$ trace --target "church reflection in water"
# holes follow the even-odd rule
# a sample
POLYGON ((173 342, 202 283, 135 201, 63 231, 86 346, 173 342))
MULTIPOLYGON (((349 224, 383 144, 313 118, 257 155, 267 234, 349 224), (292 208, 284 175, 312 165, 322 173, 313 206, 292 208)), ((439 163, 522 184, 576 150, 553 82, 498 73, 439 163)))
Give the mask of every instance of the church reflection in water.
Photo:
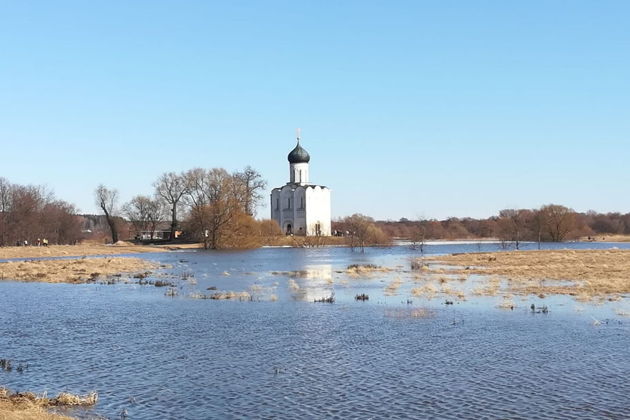
POLYGON ((321 265, 306 265, 302 271, 292 272, 289 277, 289 291, 293 299, 305 301, 313 301, 318 299, 327 298, 334 294, 334 286, 332 265, 326 264, 321 265))

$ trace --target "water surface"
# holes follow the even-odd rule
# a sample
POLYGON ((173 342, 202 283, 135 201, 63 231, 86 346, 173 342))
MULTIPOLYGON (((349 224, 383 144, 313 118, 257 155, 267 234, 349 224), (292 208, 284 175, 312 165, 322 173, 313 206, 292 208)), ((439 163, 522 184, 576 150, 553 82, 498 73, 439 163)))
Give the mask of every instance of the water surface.
MULTIPOLYGON (((324 417, 343 418, 628 418, 630 387, 630 321, 615 314, 614 309, 627 307, 628 299, 599 305, 577 303, 566 297, 525 298, 514 311, 499 310, 492 298, 471 299, 446 306, 441 298, 429 300, 410 297, 406 284, 390 297, 382 292, 386 284, 401 273, 383 273, 368 278, 350 279, 342 272, 349 264, 370 263, 408 270, 410 258, 418 254, 405 246, 356 252, 341 248, 297 249, 264 249, 242 252, 177 252, 142 256, 172 265, 165 273, 174 276, 178 297, 164 297, 165 288, 133 284, 79 285, 0 282, 0 357, 30 364, 24 373, 0 371, 0 383, 17 390, 84 393, 96 389, 101 399, 95 409, 74 411, 73 416, 118 418, 124 408, 131 419, 268 418, 324 417), (190 293, 209 293, 207 287, 233 291, 253 290, 257 290, 254 301, 223 301, 190 299, 190 293), (550 306, 549 314, 533 314, 528 311, 529 302, 550 306), (335 292, 335 304, 313 303, 313 299, 335 292), (369 302, 354 302, 355 293, 369 293, 369 302), (300 288, 291 288, 290 279, 300 288)), ((496 244, 447 244, 426 246, 425 253, 443 253, 498 249, 496 244)), ((552 244, 561 248, 626 247, 630 244, 552 244)))

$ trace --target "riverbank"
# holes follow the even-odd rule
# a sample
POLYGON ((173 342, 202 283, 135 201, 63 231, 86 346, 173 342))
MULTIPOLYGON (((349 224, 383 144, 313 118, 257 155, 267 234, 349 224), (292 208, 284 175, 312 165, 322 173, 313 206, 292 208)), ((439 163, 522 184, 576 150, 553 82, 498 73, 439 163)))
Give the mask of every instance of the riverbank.
POLYGON ((110 245, 90 243, 85 243, 74 245, 27 246, 13 247, 0 247, 0 259, 64 257, 80 257, 98 255, 112 255, 161 252, 171 249, 163 246, 148 246, 136 245, 122 241, 114 245, 110 245))
POLYGON ((36 260, 18 261, 11 261, 0 263, 0 279, 30 282, 63 283, 83 283, 96 281, 113 276, 120 276, 124 274, 144 273, 149 272, 157 268, 159 264, 138 258, 124 257, 84 258, 77 259, 36 260))
POLYGON ((427 257, 417 262, 426 271, 434 271, 448 275, 461 276, 479 275, 488 278, 487 287, 478 293, 482 295, 512 294, 521 295, 537 295, 541 296, 558 294, 575 296, 579 300, 604 299, 617 300, 630 292, 630 282, 627 277, 630 270, 630 250, 612 250, 558 250, 469 253, 427 257))
POLYGON ((57 407, 67 408, 66 407, 92 406, 98 401, 98 395, 94 392, 87 395, 83 396, 62 392, 56 397, 50 398, 45 395, 39 396, 31 392, 12 392, 5 388, 0 386, 0 420, 72 420, 72 417, 65 416, 47 411, 47 409, 57 407))
POLYGON ((26 403, 18 404, 8 400, 0 399, 0 420, 71 420, 74 418, 53 413, 48 412, 44 409, 38 406, 26 403))

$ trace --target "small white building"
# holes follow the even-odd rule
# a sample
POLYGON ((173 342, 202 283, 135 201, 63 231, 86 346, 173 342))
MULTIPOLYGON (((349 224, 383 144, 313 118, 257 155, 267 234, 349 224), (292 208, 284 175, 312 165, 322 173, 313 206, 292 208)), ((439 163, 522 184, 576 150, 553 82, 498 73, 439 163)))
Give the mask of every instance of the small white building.
POLYGON ((289 153, 288 158, 290 169, 290 180, 286 185, 272 190, 271 195, 271 218, 277 221, 284 233, 306 236, 331 236, 331 190, 324 186, 309 184, 309 167, 310 155, 300 144, 300 139, 298 135, 296 147, 289 153))

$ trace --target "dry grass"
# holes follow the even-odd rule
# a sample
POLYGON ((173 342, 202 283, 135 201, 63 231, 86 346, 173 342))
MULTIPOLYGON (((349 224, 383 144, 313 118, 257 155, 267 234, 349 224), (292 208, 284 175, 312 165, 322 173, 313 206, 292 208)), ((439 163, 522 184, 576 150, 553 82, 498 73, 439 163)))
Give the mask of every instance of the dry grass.
POLYGON ((0 279, 10 280, 56 283, 83 283, 96 280, 101 277, 112 276, 116 274, 143 272, 157 268, 158 264, 138 258, 120 257, 110 258, 90 258, 55 260, 12 261, 0 263, 0 279))
POLYGON ((588 242, 630 242, 630 235, 615 234, 613 235, 602 235, 592 236, 590 241, 587 237, 580 238, 581 241, 588 242))
POLYGON ((546 250, 544 251, 520 251, 493 253, 474 253, 432 257, 432 261, 453 267, 447 272, 450 274, 490 276, 488 281, 472 293, 479 295, 496 295, 501 289, 501 279, 505 280, 506 292, 522 295, 543 295, 563 294, 575 296, 579 299, 586 300, 597 298, 613 297, 620 294, 630 293, 630 250, 546 250))
POLYGON ((390 268, 378 266, 371 264, 359 265, 361 264, 354 264, 347 267, 346 273, 351 277, 368 276, 374 273, 383 272, 387 272, 392 271, 390 268))
POLYGON ((428 299, 434 298, 438 291, 438 289, 432 284, 430 283, 420 287, 414 288, 411 291, 412 295, 416 297, 425 297, 428 299))
POLYGON ((196 293, 189 294, 189 297, 195 299, 225 300, 251 301, 253 297, 251 293, 246 291, 234 292, 236 291, 221 291, 210 294, 196 293))
POLYGON ((397 277, 385 287, 384 292, 385 296, 389 296, 397 294, 398 290, 402 284, 402 280, 398 277, 397 277))
POLYGON ((74 256, 78 257, 96 255, 113 255, 143 253, 162 252, 169 250, 170 248, 159 246, 144 246, 134 245, 123 241, 120 245, 113 245, 95 244, 91 243, 75 245, 51 245, 46 247, 42 246, 12 247, 0 247, 0 259, 31 258, 64 257, 74 256))
POLYGON ((40 396, 30 392, 22 393, 12 393, 8 389, 0 387, 0 420, 10 419, 17 420, 69 420, 72 418, 61 415, 47 412, 46 408, 56 407, 91 406, 97 403, 98 396, 95 392, 82 396, 66 393, 60 393, 56 398, 48 398, 46 395, 40 396))
POLYGON ((434 316, 434 312, 428 309, 422 308, 398 308, 394 309, 389 309, 384 312, 385 317, 392 318, 402 319, 417 318, 430 318, 434 316))

